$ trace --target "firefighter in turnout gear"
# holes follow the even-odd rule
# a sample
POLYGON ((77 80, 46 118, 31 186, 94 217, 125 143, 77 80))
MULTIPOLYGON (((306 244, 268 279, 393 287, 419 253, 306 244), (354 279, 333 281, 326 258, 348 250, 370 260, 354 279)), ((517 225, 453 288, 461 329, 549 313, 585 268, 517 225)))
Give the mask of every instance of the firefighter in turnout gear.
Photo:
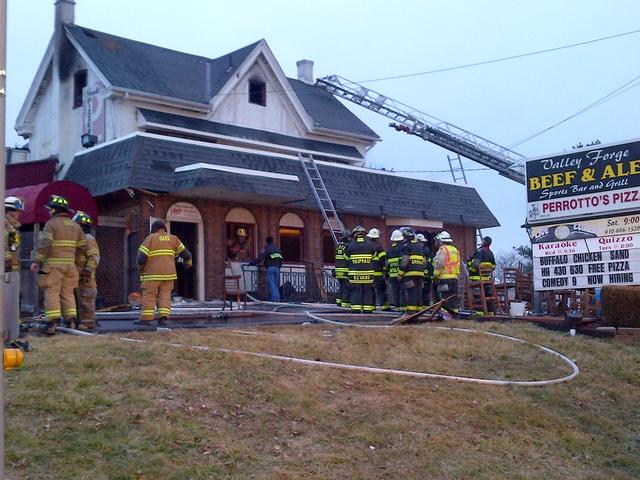
POLYGON ((374 244, 377 250, 377 254, 373 257, 374 278, 375 304, 380 306, 381 311, 385 311, 390 310, 390 306, 387 293, 387 284, 384 276, 384 272, 386 268, 387 254, 379 241, 380 233, 378 229, 372 228, 367 234, 367 238, 374 244))
POLYGON ((369 313, 373 312, 375 308, 374 301, 374 272, 373 259, 377 252, 375 245, 367 238, 365 229, 361 226, 357 226, 353 230, 352 234, 354 238, 347 247, 345 253, 348 260, 348 277, 351 289, 351 309, 353 313, 358 312, 369 313))
POLYGON ((87 248, 87 243, 83 232, 79 225, 70 218, 68 201, 64 197, 53 195, 48 204, 52 217, 46 223, 40 235, 31 266, 31 270, 38 273, 38 286, 44 293, 45 322, 40 329, 43 333, 54 335, 56 322, 63 320, 66 325, 75 328, 77 314, 74 290, 78 285, 78 272, 75 265, 76 253, 86 254, 87 248))
POLYGON ((423 284, 425 265, 425 258, 422 247, 418 243, 415 238, 415 232, 410 228, 405 227, 402 232, 404 239, 401 248, 400 275, 402 279, 406 297, 406 312, 416 312, 422 308, 423 294, 423 284))
POLYGON ((167 323, 170 314, 171 294, 174 282, 177 278, 175 262, 177 256, 184 258, 186 268, 192 268, 192 255, 177 237, 168 233, 164 222, 157 220, 151 225, 151 232, 144 240, 138 249, 137 262, 139 266, 142 292, 142 307, 140 320, 136 323, 143 325, 152 325, 156 306, 158 311, 158 323, 162 325, 167 323))
POLYGON ((345 229, 341 234, 339 241, 336 247, 335 256, 335 277, 339 284, 339 287, 336 298, 336 305, 347 308, 351 308, 350 299, 350 292, 348 278, 348 260, 346 256, 346 249, 347 245, 351 240, 351 232, 345 229))
POLYGON ((77 251, 76 258, 76 266, 79 276, 79 282, 76 290, 76 294, 78 309, 78 329, 87 331, 96 328, 95 312, 96 308, 97 286, 95 276, 100 260, 100 254, 97 242, 95 238, 91 233, 93 222, 91 216, 81 211, 77 211, 72 220, 79 224, 83 231, 87 244, 87 249, 85 253, 77 251))
POLYGON ((5 341, 10 341, 17 340, 19 336, 19 313, 20 291, 20 234, 19 229, 21 225, 19 221, 19 217, 24 209, 24 202, 20 199, 14 196, 5 197, 5 215, 4 248, 4 257, 5 261, 3 286, 4 292, 4 301, 3 310, 5 322, 5 341))
POLYGON ((438 245, 438 249, 434 258, 434 280, 436 287, 438 301, 450 295, 456 295, 444 304, 448 309, 455 313, 459 312, 458 282, 458 278, 460 274, 460 255, 458 249, 453 245, 453 241, 450 235, 447 231, 443 231, 436 236, 436 240, 438 245))
MULTIPOLYGON (((490 248, 493 239, 487 236, 482 239, 482 243, 481 245, 467 262, 469 277, 468 277, 470 281, 490 280, 496 265, 495 257, 490 248), (488 273, 481 277, 480 267, 490 273, 488 273)), ((493 302, 487 302, 487 310, 489 315, 495 315, 495 306, 493 302)), ((484 288, 486 297, 487 296, 491 295, 492 290, 490 285, 485 285, 484 288)), ((476 315, 484 315, 484 311, 476 311, 476 315)))
POLYGON ((401 289, 401 278, 399 278, 400 262, 402 256, 401 249, 401 243, 403 239, 402 233, 397 229, 392 232, 390 239, 392 245, 387 251, 386 275, 389 281, 391 287, 392 297, 391 299, 396 310, 404 309, 405 302, 401 301, 401 295, 403 292, 401 289))
POLYGON ((431 234, 426 234, 430 237, 428 239, 426 235, 420 233, 415 236, 418 243, 422 247, 425 258, 425 265, 423 287, 423 305, 430 305, 432 301, 433 279, 433 253, 430 245, 432 237, 431 234))

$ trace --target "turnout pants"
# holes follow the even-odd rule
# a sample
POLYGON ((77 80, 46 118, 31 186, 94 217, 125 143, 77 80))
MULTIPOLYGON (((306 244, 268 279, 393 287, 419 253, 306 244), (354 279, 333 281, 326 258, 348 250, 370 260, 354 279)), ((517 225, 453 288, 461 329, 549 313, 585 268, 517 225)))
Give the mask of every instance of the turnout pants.
POLYGON ((170 313, 171 293, 173 288, 174 280, 165 280, 161 281, 143 281, 141 285, 142 291, 142 302, 141 321, 152 321, 154 318, 156 303, 158 308, 158 317, 168 317, 170 313))
POLYGON ((9 271, 4 274, 3 291, 4 289, 4 300, 3 311, 5 322, 5 341, 11 341, 19 339, 19 316, 20 272, 16 271, 9 271))
POLYGON ((431 305, 432 301, 434 297, 433 292, 433 283, 431 279, 427 280, 424 280, 423 293, 423 305, 426 306, 431 305))
POLYGON ((374 300, 374 287, 373 283, 351 283, 351 308, 352 312, 372 313, 375 309, 374 300))
POLYGON ((342 306, 346 287, 346 284, 348 284, 348 280, 345 278, 339 278, 337 279, 338 283, 338 291, 336 297, 336 303, 338 306, 342 306))
POLYGON ((341 306, 345 308, 351 308, 351 297, 353 289, 352 285, 347 278, 340 280, 342 288, 342 299, 341 306))
POLYGON ((459 311, 458 279, 443 279, 438 281, 437 286, 437 295, 438 301, 451 295, 455 295, 445 303, 445 307, 450 310, 456 313, 459 311))
POLYGON ((66 320, 71 320, 77 318, 76 301, 75 303, 74 290, 78 284, 78 274, 75 264, 68 265, 49 265, 45 267, 45 270, 38 275, 38 287, 44 292, 44 305, 46 320, 50 322, 63 318, 66 320))
POLYGON ((401 281, 396 277, 389 279, 391 290, 391 301, 396 310, 397 310, 404 306, 401 297, 401 281))
POLYGON ((381 310, 389 310, 390 308, 388 296, 387 291, 387 284, 385 278, 381 276, 376 276, 374 280, 375 297, 375 301, 376 305, 379 305, 381 310))
POLYGON ((419 276, 415 276, 413 277, 405 277, 404 280, 406 292, 406 312, 414 312, 422 309, 423 303, 423 277, 419 276))
POLYGON ((83 285, 82 284, 76 289, 78 309, 78 320, 80 324, 84 324, 88 326, 95 326, 95 305, 97 294, 97 288, 83 285))

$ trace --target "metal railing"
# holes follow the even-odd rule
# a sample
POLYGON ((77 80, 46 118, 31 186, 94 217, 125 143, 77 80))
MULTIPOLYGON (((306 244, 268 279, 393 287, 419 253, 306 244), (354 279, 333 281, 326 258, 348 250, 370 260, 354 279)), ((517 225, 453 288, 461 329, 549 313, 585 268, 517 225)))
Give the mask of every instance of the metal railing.
MULTIPOLYGON (((305 261, 298 265, 282 265, 280 272, 280 296, 282 302, 321 302, 334 303, 338 288, 338 282, 333 276, 333 269, 315 266, 310 262, 305 261)), ((266 285, 266 273, 264 268, 248 266, 243 266, 242 271, 244 289, 258 299, 267 300, 268 296, 266 285)))

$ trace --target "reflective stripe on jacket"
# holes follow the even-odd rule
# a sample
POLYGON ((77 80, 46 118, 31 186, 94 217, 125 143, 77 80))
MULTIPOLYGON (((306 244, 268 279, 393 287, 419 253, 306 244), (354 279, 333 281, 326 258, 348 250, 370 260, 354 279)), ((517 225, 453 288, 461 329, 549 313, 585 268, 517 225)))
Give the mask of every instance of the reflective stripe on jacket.
POLYGON ((458 248, 450 244, 442 244, 438 250, 434 259, 435 267, 435 276, 441 279, 457 279, 460 273, 460 260, 458 248))
MULTIPOLYGON (((487 245, 484 245, 476 251, 467 263, 469 274, 469 279, 475 281, 480 280, 480 268, 484 267, 492 272, 496 265, 495 261, 495 257, 493 253, 487 245)), ((491 278, 491 274, 483 276, 483 279, 487 280, 491 278)))
POLYGON ((401 251, 401 246, 399 242, 392 244, 391 248, 387 252, 387 265, 386 270, 389 277, 390 278, 394 279, 398 278, 400 267, 400 262, 402 254, 401 251))
POLYGON ((8 215, 5 215, 5 229, 4 236, 5 244, 4 253, 5 265, 11 268, 12 271, 20 271, 20 247, 21 239, 19 230, 18 230, 21 225, 18 221, 8 215))
POLYGON ((339 279, 343 279, 347 278, 349 268, 348 267, 348 259, 346 255, 346 244, 342 242, 339 242, 336 247, 335 260, 335 278, 339 279))
POLYGON ((375 245, 364 237, 360 237, 349 243, 346 249, 346 254, 348 258, 348 277, 350 283, 369 284, 373 283, 375 272, 373 266, 373 258, 377 251, 375 245))
POLYGON ((75 265, 76 249, 83 253, 87 251, 87 244, 84 233, 79 225, 72 220, 66 212, 62 212, 55 215, 47 221, 39 237, 38 246, 34 254, 34 261, 41 264, 45 267, 49 265, 75 265))
POLYGON ((76 266, 79 272, 83 270, 88 270, 91 274, 90 280, 83 282, 83 286, 91 288, 96 288, 95 273, 100 261, 100 253, 96 239, 90 234, 86 232, 85 237, 87 244, 87 252, 82 252, 78 251, 75 260, 76 266))
POLYGON ((187 258, 191 258, 191 255, 179 239, 175 236, 170 234, 165 231, 160 231, 148 235, 138 249, 139 262, 140 264, 140 257, 146 257, 146 261, 140 267, 140 281, 160 281, 173 280, 177 279, 175 263, 175 257, 182 254, 187 258))
POLYGON ((403 272, 403 277, 424 277, 425 263, 425 258, 422 247, 414 240, 406 243, 402 246, 402 257, 400 265, 400 271, 403 272))

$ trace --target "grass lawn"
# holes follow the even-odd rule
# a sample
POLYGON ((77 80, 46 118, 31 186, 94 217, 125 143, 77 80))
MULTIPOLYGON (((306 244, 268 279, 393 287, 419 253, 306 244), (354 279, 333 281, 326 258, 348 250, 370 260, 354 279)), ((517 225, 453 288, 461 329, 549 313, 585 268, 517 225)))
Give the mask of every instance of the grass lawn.
POLYGON ((558 350, 576 361, 582 372, 574 381, 543 387, 491 386, 314 367, 217 351, 218 347, 370 366, 497 379, 540 380, 566 376, 572 370, 558 358, 533 347, 483 335, 437 330, 424 326, 377 329, 340 328, 323 325, 253 328, 261 334, 242 334, 230 329, 194 330, 129 335, 146 343, 123 342, 117 336, 32 338, 33 351, 26 354, 22 368, 6 373, 6 470, 9 479, 348 479, 640 479, 640 346, 636 343, 568 336, 527 325, 455 322, 446 325, 483 329, 514 336, 558 350), (212 347, 207 351, 169 346, 165 342, 212 347))

